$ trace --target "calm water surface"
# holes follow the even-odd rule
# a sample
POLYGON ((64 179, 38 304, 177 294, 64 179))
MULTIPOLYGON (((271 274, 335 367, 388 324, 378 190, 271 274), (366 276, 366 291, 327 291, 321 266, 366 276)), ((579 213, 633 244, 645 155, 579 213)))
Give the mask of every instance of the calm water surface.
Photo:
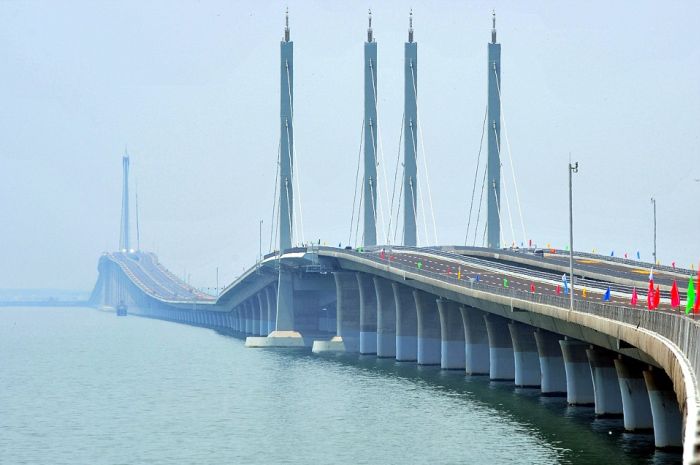
POLYGON ((621 420, 594 420, 592 408, 568 408, 562 398, 540 398, 536 390, 514 390, 511 383, 491 383, 486 379, 367 357, 319 357, 300 352, 245 349, 242 341, 210 330, 131 316, 124 318, 90 309, 0 309, 0 464, 199 464, 502 464, 598 464, 679 463, 681 455, 654 452, 652 436, 625 434, 621 420))

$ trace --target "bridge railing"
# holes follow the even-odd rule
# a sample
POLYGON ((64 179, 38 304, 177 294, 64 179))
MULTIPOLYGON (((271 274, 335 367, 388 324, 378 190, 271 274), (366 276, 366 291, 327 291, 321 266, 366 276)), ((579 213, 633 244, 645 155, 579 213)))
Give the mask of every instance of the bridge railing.
MULTIPOLYGON (((696 374, 700 374, 700 326, 695 315, 687 316, 677 313, 613 305, 576 298, 573 303, 573 311, 591 314, 643 328, 661 335, 676 344, 688 359, 696 374)), ((377 254, 335 249, 336 253, 370 260, 382 265, 387 265, 401 271, 421 275, 460 286, 510 298, 513 308, 519 308, 518 302, 528 301, 570 310, 570 296, 550 295, 520 290, 513 287, 504 287, 485 283, 465 274, 460 279, 454 274, 441 273, 400 263, 386 259, 381 259, 377 254)), ((416 248, 417 252, 427 252, 416 248)))

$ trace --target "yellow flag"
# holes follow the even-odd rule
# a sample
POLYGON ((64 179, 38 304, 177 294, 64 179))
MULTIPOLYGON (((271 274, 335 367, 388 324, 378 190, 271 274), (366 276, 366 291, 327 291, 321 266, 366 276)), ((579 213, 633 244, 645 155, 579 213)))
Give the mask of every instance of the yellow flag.
POLYGON ((461 265, 458 269, 458 274, 457 276, 458 280, 461 280, 461 265))
POLYGON ((587 294, 587 289, 584 287, 582 291, 582 294, 583 298, 586 298, 587 294))

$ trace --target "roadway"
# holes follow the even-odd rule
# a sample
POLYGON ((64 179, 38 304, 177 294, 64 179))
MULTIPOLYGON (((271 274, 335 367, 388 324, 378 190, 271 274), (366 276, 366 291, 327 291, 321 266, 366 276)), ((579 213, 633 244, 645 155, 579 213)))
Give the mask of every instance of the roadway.
POLYGON ((139 252, 129 253, 116 252, 107 254, 107 257, 122 267, 136 285, 140 287, 148 294, 160 300, 183 302, 214 302, 216 298, 199 291, 178 278, 161 265, 154 254, 139 252))
MULTIPOLYGON (((412 249, 392 248, 385 251, 375 250, 364 253, 388 264, 395 263, 421 273, 436 274, 465 281, 465 283, 482 283, 486 285, 512 289, 516 291, 543 295, 556 295, 559 287, 559 297, 565 297, 562 276, 559 272, 534 270, 525 266, 466 256, 428 249, 412 249)), ((638 300, 636 306, 630 305, 634 287, 577 277, 574 294, 575 300, 586 300, 618 306, 633 307, 647 311, 647 293, 648 281, 637 287, 638 300), (603 296, 609 286, 611 291, 611 296, 608 302, 602 301, 603 296)), ((681 293, 681 308, 672 308, 670 304, 670 294, 661 290, 661 303, 655 311, 678 313, 685 313, 685 293, 681 293)), ((697 318, 696 314, 691 317, 697 318)))

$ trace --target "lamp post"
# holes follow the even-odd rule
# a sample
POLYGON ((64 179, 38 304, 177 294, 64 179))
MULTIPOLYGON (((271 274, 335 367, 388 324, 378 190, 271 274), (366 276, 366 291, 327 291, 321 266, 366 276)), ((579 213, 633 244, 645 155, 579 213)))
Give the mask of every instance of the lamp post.
POLYGON ((261 218, 259 221, 259 256, 258 260, 261 261, 262 261, 262 229, 263 221, 261 218))
POLYGON ((569 162, 569 224, 570 234, 569 251, 570 273, 570 310, 573 310, 574 290, 574 279, 573 256, 573 206, 572 183, 572 174, 578 172, 578 162, 573 163, 569 162))
POLYGON ((656 264, 657 262, 657 232, 656 209, 656 199, 653 197, 651 197, 651 203, 653 207, 653 263, 656 264))

